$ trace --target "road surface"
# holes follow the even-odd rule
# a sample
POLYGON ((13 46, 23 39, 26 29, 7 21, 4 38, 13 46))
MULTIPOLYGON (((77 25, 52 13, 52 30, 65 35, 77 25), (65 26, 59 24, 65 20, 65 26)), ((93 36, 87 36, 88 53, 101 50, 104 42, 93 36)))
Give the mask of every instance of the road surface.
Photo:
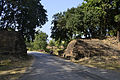
POLYGON ((74 64, 76 63, 69 62, 63 59, 53 56, 52 56, 48 54, 44 54, 37 52, 28 52, 35 57, 35 59, 32 66, 27 70, 27 72, 18 80, 120 80, 120 72, 117 72, 100 69, 94 68, 85 67, 79 64, 74 64))

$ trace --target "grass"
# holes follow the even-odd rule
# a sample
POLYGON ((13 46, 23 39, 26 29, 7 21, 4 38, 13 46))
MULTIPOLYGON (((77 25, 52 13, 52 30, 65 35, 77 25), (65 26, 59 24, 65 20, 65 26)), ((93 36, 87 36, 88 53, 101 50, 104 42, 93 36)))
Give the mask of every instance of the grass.
POLYGON ((108 56, 100 56, 102 57, 94 56, 96 57, 89 58, 85 58, 75 61, 72 62, 83 64, 81 65, 84 65, 90 67, 94 67, 99 68, 112 70, 119 71, 120 73, 120 56, 110 56, 112 57, 108 56))
POLYGON ((31 66, 33 60, 32 56, 27 56, 26 58, 22 58, 21 56, 21 58, 17 58, 9 55, 0 55, 0 80, 16 80, 22 75, 23 75, 28 67, 31 66))

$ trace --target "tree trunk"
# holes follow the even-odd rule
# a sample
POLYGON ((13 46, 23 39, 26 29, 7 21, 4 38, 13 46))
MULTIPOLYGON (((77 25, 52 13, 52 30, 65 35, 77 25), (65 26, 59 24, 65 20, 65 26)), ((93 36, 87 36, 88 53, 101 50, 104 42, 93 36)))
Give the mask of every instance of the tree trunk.
POLYGON ((120 42, 120 31, 118 29, 117 34, 117 41, 120 42))

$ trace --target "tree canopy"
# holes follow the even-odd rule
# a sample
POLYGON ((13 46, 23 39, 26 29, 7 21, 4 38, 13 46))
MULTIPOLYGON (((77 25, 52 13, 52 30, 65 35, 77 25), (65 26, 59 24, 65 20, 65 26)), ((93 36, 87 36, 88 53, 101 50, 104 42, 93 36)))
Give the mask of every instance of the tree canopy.
POLYGON ((53 20, 52 22, 53 26, 51 27, 52 33, 51 37, 55 39, 55 40, 62 41, 69 41, 69 40, 83 37, 88 38, 102 38, 106 36, 115 36, 117 35, 117 31, 120 31, 119 24, 120 26, 120 1, 118 0, 84 0, 84 2, 76 8, 72 8, 67 10, 68 11, 58 13, 53 16, 53 20))
POLYGON ((47 12, 44 8, 40 1, 41 0, 0 0, 0 30, 11 30, 18 31, 23 34, 24 37, 29 41, 29 40, 33 40, 34 39, 34 35, 36 31, 34 30, 38 27, 42 28, 40 27, 43 27, 41 26, 45 24, 47 20, 47 16, 46 12, 47 12))

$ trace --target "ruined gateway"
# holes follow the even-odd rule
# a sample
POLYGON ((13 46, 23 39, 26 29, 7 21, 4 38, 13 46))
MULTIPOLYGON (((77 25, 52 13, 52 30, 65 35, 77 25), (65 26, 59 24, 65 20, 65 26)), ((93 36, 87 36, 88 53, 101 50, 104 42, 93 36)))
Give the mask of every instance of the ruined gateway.
POLYGON ((21 36, 19 32, 11 31, 0 31, 0 53, 2 54, 6 54, 19 55, 26 55, 27 53, 27 51, 23 36, 22 35, 21 36))

